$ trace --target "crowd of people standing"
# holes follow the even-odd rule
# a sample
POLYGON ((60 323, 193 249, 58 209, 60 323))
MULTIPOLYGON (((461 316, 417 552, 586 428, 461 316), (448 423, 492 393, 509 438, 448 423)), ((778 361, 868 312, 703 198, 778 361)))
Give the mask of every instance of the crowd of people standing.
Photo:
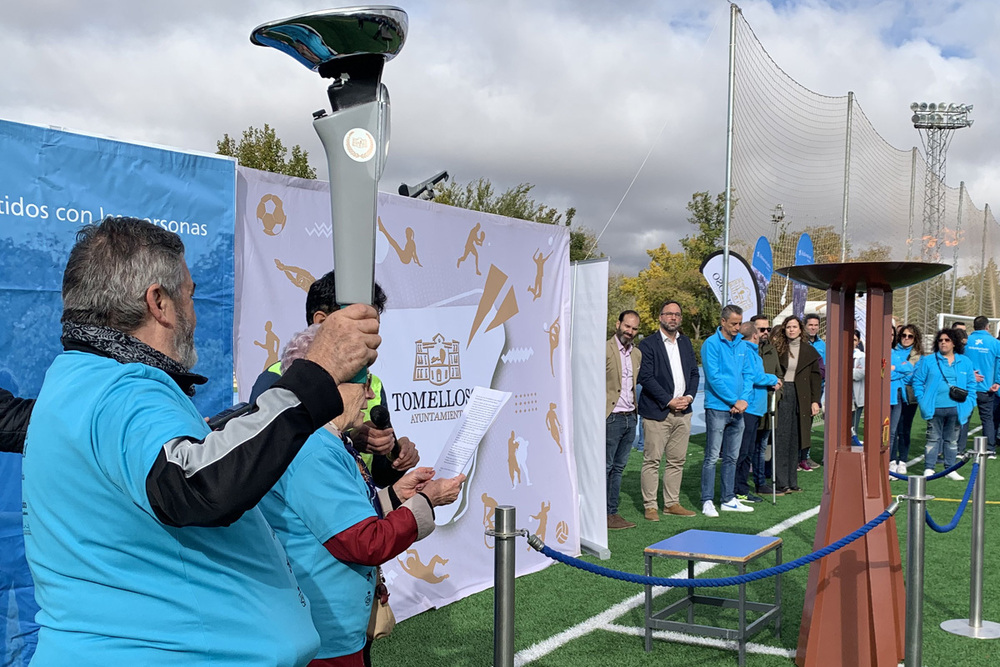
MULTIPOLYGON (((718 329, 701 344, 699 369, 691 340, 680 331, 683 314, 677 301, 665 300, 660 310, 658 331, 636 343, 640 317, 634 310, 623 311, 607 348, 607 423, 608 529, 635 527, 618 513, 621 480, 637 427, 643 458, 640 478, 644 519, 659 522, 661 514, 685 517, 697 515, 681 503, 680 491, 691 428, 692 406, 704 373, 706 444, 701 466, 700 501, 702 514, 714 518, 722 511, 751 512, 764 495, 782 495, 800 492, 799 474, 821 467, 810 455, 813 422, 822 412, 825 376, 825 343, 820 335, 821 319, 815 314, 787 317, 772 331, 767 318, 758 315, 743 323, 742 309, 730 304, 723 308, 718 329), (721 477, 721 505, 715 504, 717 472, 721 477), (658 504, 659 469, 663 464, 662 505, 658 504)), ((960 322, 938 331, 927 354, 916 324, 892 325, 890 376, 890 471, 906 475, 911 433, 917 410, 927 425, 924 456, 924 475, 933 474, 939 463, 951 469, 967 438, 972 411, 978 410, 990 457, 995 457, 1000 405, 1000 341, 987 330, 989 319, 976 316, 970 336, 960 322)), ((853 431, 860 437, 865 395, 865 354, 862 333, 855 329, 852 371, 853 431)), ((956 470, 947 472, 950 479, 963 480, 956 470)))
MULTIPOLYGON (((968 335, 963 324, 957 323, 936 333, 930 351, 925 353, 920 330, 913 324, 904 325, 895 331, 891 356, 890 421, 891 460, 890 471, 906 475, 913 419, 918 411, 927 424, 924 458, 924 475, 932 475, 941 459, 946 469, 954 465, 960 450, 964 450, 968 435, 968 426, 973 410, 978 411, 989 454, 995 458, 1000 379, 1000 342, 987 330, 989 319, 980 315, 973 320, 973 333, 968 335)), ((947 475, 954 480, 964 479, 955 470, 947 475)))

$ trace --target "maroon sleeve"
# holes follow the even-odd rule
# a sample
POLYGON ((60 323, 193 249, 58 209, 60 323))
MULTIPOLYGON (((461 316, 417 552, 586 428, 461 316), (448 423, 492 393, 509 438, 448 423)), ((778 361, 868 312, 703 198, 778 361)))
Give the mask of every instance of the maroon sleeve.
POLYGON ((407 507, 401 507, 389 513, 383 520, 372 517, 363 520, 332 537, 324 545, 333 556, 342 561, 369 566, 380 565, 402 553, 417 540, 417 522, 412 512, 407 507))

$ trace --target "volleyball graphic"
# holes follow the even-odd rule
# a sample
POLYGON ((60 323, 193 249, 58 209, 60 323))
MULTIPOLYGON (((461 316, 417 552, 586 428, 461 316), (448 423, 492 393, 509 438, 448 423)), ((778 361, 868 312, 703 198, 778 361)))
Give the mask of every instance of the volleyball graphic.
POLYGON ((556 527, 556 538, 559 543, 563 544, 567 541, 569 534, 569 529, 568 524, 564 521, 559 521, 556 527))

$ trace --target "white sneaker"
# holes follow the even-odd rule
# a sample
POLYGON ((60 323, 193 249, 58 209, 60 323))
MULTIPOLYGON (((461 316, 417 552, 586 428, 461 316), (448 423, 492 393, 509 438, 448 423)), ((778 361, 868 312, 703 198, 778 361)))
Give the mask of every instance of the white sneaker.
POLYGON ((754 508, 743 504, 735 497, 728 502, 722 504, 720 508, 724 511, 743 512, 753 512, 754 508))
POLYGON ((946 479, 947 478, 954 481, 961 481, 965 479, 963 475, 962 477, 957 471, 952 471, 946 475, 946 479))
POLYGON ((897 473, 901 475, 907 475, 907 463, 903 461, 899 461, 897 464, 897 473))
POLYGON ((924 470, 924 475, 925 477, 929 477, 935 474, 935 473, 934 469, 932 469, 928 468, 924 470))
POLYGON ((889 472, 892 473, 898 473, 897 469, 897 465, 895 461, 890 461, 889 468, 889 472))
POLYGON ((715 518, 719 516, 718 512, 715 507, 713 501, 710 500, 703 503, 703 514, 708 517, 715 518))

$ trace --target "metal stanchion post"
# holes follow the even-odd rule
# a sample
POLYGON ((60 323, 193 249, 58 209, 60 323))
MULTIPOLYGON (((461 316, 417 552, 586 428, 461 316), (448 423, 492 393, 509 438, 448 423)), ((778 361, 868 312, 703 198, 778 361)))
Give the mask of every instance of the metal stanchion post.
POLYGON ((516 530, 515 507, 501 504, 495 511, 495 529, 492 533, 495 539, 494 598, 494 667, 514 667, 514 601, 515 555, 516 536, 520 533, 516 530))
POLYGON ((908 482, 908 518, 906 580, 906 590, 905 667, 922 667, 922 625, 924 561, 925 515, 925 503, 931 497, 925 496, 926 479, 922 476, 910 475, 908 482))
POLYGON ((972 500, 972 526, 970 568, 970 614, 968 619, 951 619, 940 624, 942 629, 954 634, 981 639, 991 639, 1000 638, 1000 624, 982 619, 985 518, 987 441, 985 437, 979 436, 974 438, 974 461, 979 464, 979 471, 974 486, 972 500))

